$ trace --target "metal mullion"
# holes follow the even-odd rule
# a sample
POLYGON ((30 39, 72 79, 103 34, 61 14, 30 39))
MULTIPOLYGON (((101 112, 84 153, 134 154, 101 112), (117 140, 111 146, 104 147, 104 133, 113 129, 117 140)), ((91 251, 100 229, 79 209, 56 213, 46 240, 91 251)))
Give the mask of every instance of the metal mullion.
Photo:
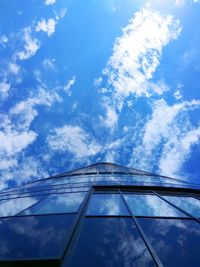
POLYGON ((129 207, 123 195, 123 194, 119 188, 118 190, 120 195, 123 200, 123 201, 131 216, 139 233, 147 248, 150 254, 151 255, 154 262, 158 267, 163 267, 163 265, 160 260, 153 248, 150 242, 139 223, 132 211, 129 207))
POLYGON ((135 218, 139 218, 150 219, 174 219, 187 220, 191 220, 191 218, 189 217, 183 217, 171 216, 167 217, 169 216, 146 216, 138 215, 136 216, 135 217, 135 218))
POLYGON ((155 195, 163 200, 174 207, 175 208, 177 209, 189 217, 195 220, 199 223, 200 223, 200 219, 199 219, 196 217, 195 217, 189 213, 183 210, 182 209, 171 202, 167 200, 154 191, 152 191, 153 195, 154 193, 155 195))
MULTIPOLYGON (((60 260, 60 261, 62 264, 69 251, 73 240, 74 240, 74 236, 76 232, 77 228, 81 226, 81 222, 83 222, 83 218, 84 218, 87 207, 88 207, 89 201, 94 191, 94 189, 95 188, 91 187, 87 195, 79 208, 78 213, 77 213, 72 226, 68 235, 68 238, 66 242, 66 246, 60 260)), ((68 261, 68 256, 67 259, 68 261)))
POLYGON ((200 200, 200 195, 199 197, 195 195, 193 195, 189 193, 183 193, 185 194, 196 199, 200 200))
MULTIPOLYGON (((14 199, 24 198, 31 197, 46 196, 58 194, 70 194, 77 193, 86 192, 87 194, 88 190, 87 191, 83 191, 79 190, 81 191, 67 192, 50 192, 42 193, 41 191, 41 195, 38 191, 38 194, 31 194, 27 195, 29 194, 23 196, 15 197, 8 198, 2 199, 0 201, 6 201, 14 199)), ((57 191, 61 189, 55 189, 57 191)), ((66 188, 65 188, 63 189, 68 189, 66 188)))
POLYGON ((88 172, 88 168, 83 172, 82 171, 81 176, 87 173, 88 172))
POLYGON ((21 214, 21 215, 19 214, 11 216, 10 214, 10 216, 0 217, 0 220, 4 219, 19 218, 36 217, 50 216, 61 215, 71 215, 76 214, 76 212, 72 212, 68 213, 66 212, 64 213, 53 213, 37 214, 26 214, 28 215, 21 214))
POLYGON ((132 218, 131 215, 85 215, 85 218, 123 218, 121 217, 126 218, 132 218))

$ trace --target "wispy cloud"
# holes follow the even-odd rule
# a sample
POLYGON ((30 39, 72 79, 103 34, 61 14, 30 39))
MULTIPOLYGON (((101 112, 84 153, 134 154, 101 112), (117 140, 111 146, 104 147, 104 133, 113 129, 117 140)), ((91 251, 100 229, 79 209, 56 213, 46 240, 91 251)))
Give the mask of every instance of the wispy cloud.
POLYGON ((55 66, 55 59, 45 59, 42 64, 43 64, 43 66, 47 69, 55 70, 56 69, 55 66))
POLYGON ((22 30, 22 39, 24 42, 24 46, 22 51, 17 52, 17 56, 20 60, 24 60, 28 59, 36 54, 37 51, 40 47, 40 43, 37 39, 32 37, 31 34, 32 32, 31 27, 27 27, 22 30))
POLYGON ((98 144, 92 136, 79 126, 66 125, 62 127, 54 129, 52 133, 52 134, 47 137, 47 141, 50 148, 55 151, 64 152, 71 152, 74 157, 74 159, 78 160, 83 159, 81 160, 86 159, 91 156, 94 156, 101 151, 102 148, 100 144, 98 144))
POLYGON ((182 95, 180 89, 176 89, 178 90, 174 93, 174 97, 177 99, 175 100, 179 100, 182 99, 182 95))
POLYGON ((56 2, 56 0, 45 0, 45 5, 54 5, 56 2))
POLYGON ((150 119, 146 123, 142 131, 142 135, 141 144, 137 146, 134 150, 134 159, 132 159, 132 164, 136 163, 141 165, 139 167, 143 169, 150 170, 157 165, 162 174, 171 175, 176 175, 180 169, 187 155, 189 154, 191 146, 197 140, 199 129, 192 128, 191 124, 189 120, 189 112, 195 109, 200 108, 200 101, 198 100, 187 101, 177 104, 172 105, 168 105, 165 100, 161 99, 161 100, 155 102, 153 108, 153 112, 150 119), (174 160, 173 168, 169 167, 170 163, 174 160), (188 139, 192 134, 195 138, 188 139), (187 139, 187 145, 184 146, 184 141, 185 143, 187 139), (182 144, 182 147, 179 145, 182 144), (170 153, 170 157, 168 156, 170 153))
POLYGON ((5 81, 4 81, 0 83, 0 96, 3 98, 7 97, 9 89, 10 89, 11 85, 11 84, 5 81))
MULTIPOLYGON (((152 96, 158 96, 169 90, 169 87, 164 80, 159 80, 155 81, 154 76, 162 55, 163 48, 171 41, 176 39, 179 35, 181 31, 181 27, 179 21, 175 19, 172 15, 163 15, 151 8, 150 4, 148 2, 140 11, 136 12, 133 18, 131 19, 126 27, 122 29, 122 35, 115 40, 112 54, 108 61, 106 68, 103 70, 103 74, 99 79, 95 79, 95 85, 99 88, 99 92, 106 95, 103 99, 102 104, 105 108, 105 121, 113 127, 111 115, 115 115, 122 110, 125 101, 129 96, 136 99, 141 96, 148 98, 152 96), (105 98, 107 104, 105 106, 105 98)), ((117 118, 116 115, 113 121, 117 122, 117 118)))
POLYGON ((171 138, 165 145, 159 162, 159 166, 161 173, 166 174, 170 176, 174 176, 179 174, 178 173, 181 169, 184 162, 188 159, 191 154, 192 149, 193 145, 198 144, 200 143, 200 127, 189 130, 186 133, 177 135, 171 136, 171 138))
POLYGON ((73 85, 75 84, 76 80, 76 76, 73 76, 72 79, 68 80, 67 84, 63 87, 65 88, 63 88, 66 93, 70 94, 70 90, 73 85))
POLYGON ((104 106, 106 110, 106 116, 104 117, 100 116, 100 118, 102 122, 103 125, 107 127, 112 128, 114 131, 114 127, 115 127, 118 120, 118 116, 114 108, 110 106, 108 105, 110 104, 105 103, 104 106))
POLYGON ((54 102, 61 101, 61 99, 57 93, 55 92, 48 92, 41 88, 37 93, 37 96, 33 97, 29 97, 29 98, 16 104, 12 109, 11 107, 10 113, 12 116, 16 116, 16 118, 17 122, 18 122, 16 127, 20 127, 20 130, 29 128, 32 122, 38 114, 36 107, 39 106, 48 106, 50 107, 54 102))
POLYGON ((41 31, 46 32, 49 37, 55 32, 55 28, 57 21, 52 18, 51 18, 47 20, 43 19, 41 19, 37 24, 35 28, 36 32, 37 32, 41 31))
MULTIPOLYGON (((39 89, 35 96, 31 96, 25 100, 17 103, 16 105, 9 110, 8 114, 4 113, 0 114, 0 159, 1 181, 1 187, 6 186, 7 181, 10 180, 16 179, 16 175, 24 170, 27 176, 24 175, 20 177, 19 183, 24 181, 24 180, 32 177, 27 175, 34 175, 34 173, 40 174, 39 173, 39 164, 32 160, 33 165, 30 164, 30 170, 28 170, 28 162, 24 161, 21 157, 25 157, 25 153, 27 148, 37 139, 38 133, 31 129, 31 125, 33 121, 39 114, 37 108, 39 106, 52 106, 56 101, 60 101, 60 99, 56 92, 48 92, 43 89, 39 89), (15 176, 13 178, 13 172, 15 172, 15 176), (35 169, 32 169, 34 165, 35 169)), ((41 171, 41 173, 45 171, 41 171)))
POLYGON ((8 37, 5 35, 1 35, 0 38, 0 45, 5 46, 5 45, 8 41, 8 37))
POLYGON ((153 10, 148 3, 141 11, 137 12, 122 31, 122 36, 116 39, 113 49, 113 53, 108 62, 107 66, 103 72, 108 78, 108 86, 112 88, 112 92, 118 99, 123 99, 130 94, 134 94, 136 96, 144 96, 148 97, 154 94, 160 95, 169 88, 167 86, 163 81, 153 82, 151 80, 156 69, 159 64, 163 47, 167 45, 170 41, 175 39, 179 36, 181 29, 179 21, 174 19, 172 15, 162 15, 158 12, 153 10))
POLYGON ((7 169, 8 167, 12 167, 16 165, 17 163, 17 154, 19 153, 29 145, 36 139, 37 134, 32 131, 28 130, 24 131, 22 130, 16 129, 9 116, 4 114, 1 116, 0 141, 1 139, 0 146, 0 159, 1 164, 0 165, 0 169, 7 169))

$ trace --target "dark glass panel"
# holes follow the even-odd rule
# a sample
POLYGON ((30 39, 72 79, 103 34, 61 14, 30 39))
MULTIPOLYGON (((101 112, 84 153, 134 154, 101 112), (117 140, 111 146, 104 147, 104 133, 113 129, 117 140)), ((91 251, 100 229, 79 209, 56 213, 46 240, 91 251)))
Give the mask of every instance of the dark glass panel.
POLYGON ((42 216, 14 217, 7 219, 2 219, 0 225, 0 261, 12 259, 12 260, 23 259, 41 259, 56 258, 60 257, 63 252, 65 245, 66 239, 70 228, 74 218, 75 217, 71 214, 66 215, 42 216))
POLYGON ((195 267, 199 266, 200 260, 200 255, 199 251, 200 243, 200 225, 195 221, 191 220, 169 219, 141 219, 140 217, 139 221, 143 229, 154 248, 164 266, 167 267, 181 266, 182 267, 195 267))
POLYGON ((22 214, 28 215, 31 214, 42 214, 61 213, 66 213, 77 212, 78 209, 85 195, 85 192, 82 192, 78 193, 58 194, 50 195, 39 202, 35 205, 24 211, 22 214))
POLYGON ((130 218, 86 218, 76 247, 75 247, 71 262, 67 263, 63 265, 64 267, 68 266, 73 267, 81 266, 94 267, 107 267, 132 266, 141 267, 146 266, 150 267, 155 265, 147 249, 136 228, 132 219, 130 218))
POLYGON ((200 200, 190 197, 184 196, 186 197, 180 196, 163 196, 164 198, 170 202, 171 202, 180 208, 192 215, 196 217, 200 217, 200 200))
POLYGON ((152 216, 181 217, 186 217, 186 215, 175 208, 157 196, 156 195, 148 194, 137 194, 133 193, 135 194, 124 194, 124 197, 133 213, 136 216, 152 216))
POLYGON ((34 204, 40 199, 42 198, 38 197, 26 197, 24 198, 16 198, 0 202, 0 217, 11 216, 18 214, 18 213, 34 204))
POLYGON ((86 214, 89 215, 114 215, 129 215, 128 211, 125 206, 121 197, 119 194, 108 194, 104 193, 106 194, 93 194, 88 207, 86 214))

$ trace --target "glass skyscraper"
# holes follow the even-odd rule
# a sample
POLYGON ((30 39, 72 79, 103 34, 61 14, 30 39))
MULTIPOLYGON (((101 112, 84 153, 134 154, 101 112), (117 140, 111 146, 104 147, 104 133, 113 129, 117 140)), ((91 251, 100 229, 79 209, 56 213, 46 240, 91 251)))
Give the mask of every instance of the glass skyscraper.
POLYGON ((179 266, 196 267, 200 265, 200 186, 183 180, 158 175, 109 163, 98 163, 92 165, 47 178, 35 181, 14 189, 5 190, 0 193, 0 266, 33 266, 92 267, 164 266, 170 267, 179 266))

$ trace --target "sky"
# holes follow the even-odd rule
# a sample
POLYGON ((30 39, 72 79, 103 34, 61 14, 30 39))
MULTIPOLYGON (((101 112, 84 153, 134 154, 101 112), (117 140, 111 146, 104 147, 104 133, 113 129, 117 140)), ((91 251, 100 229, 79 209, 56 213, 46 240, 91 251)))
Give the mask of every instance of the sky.
POLYGON ((28 0, 0 0, 0 176, 0 189, 11 187, 97 162, 111 162, 199 183, 200 159, 200 37, 200 0, 154 0, 150 1, 136 0, 28 0))

